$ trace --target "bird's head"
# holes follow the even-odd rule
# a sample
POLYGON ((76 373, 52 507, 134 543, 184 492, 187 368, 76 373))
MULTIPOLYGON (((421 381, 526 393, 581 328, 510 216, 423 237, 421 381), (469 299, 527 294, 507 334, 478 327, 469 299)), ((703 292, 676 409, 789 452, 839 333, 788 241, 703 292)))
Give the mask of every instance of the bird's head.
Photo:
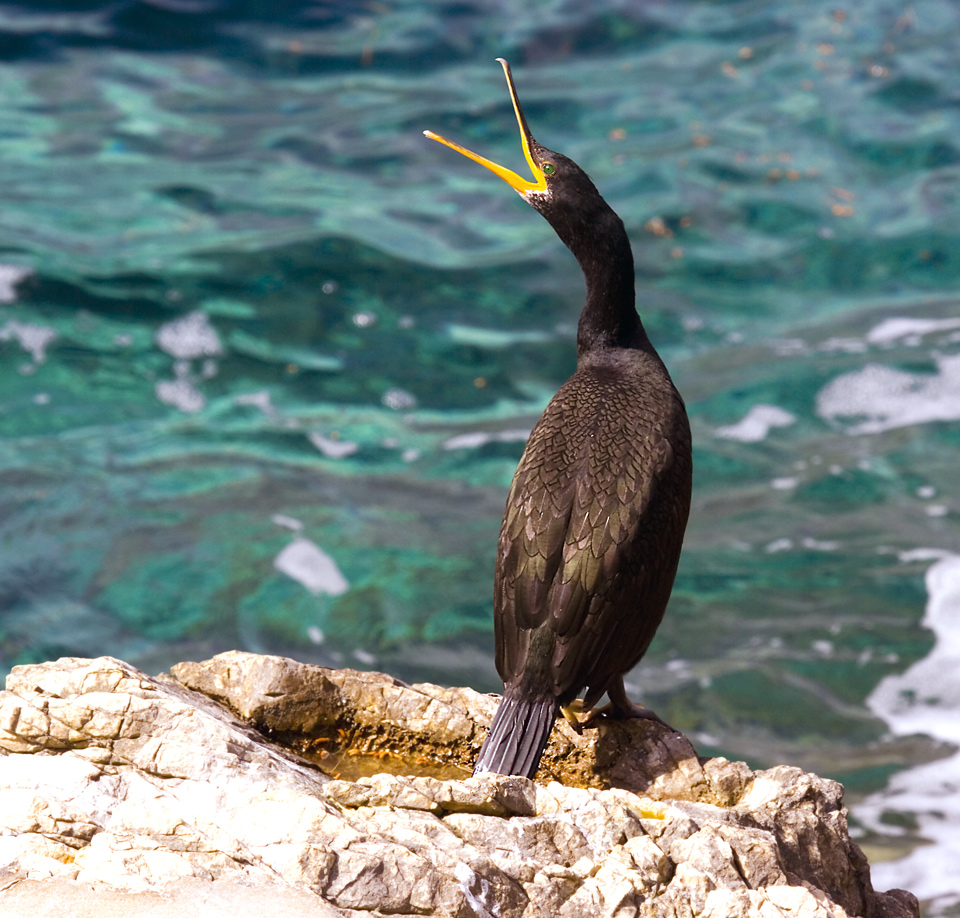
POLYGON ((497 58, 503 68, 519 126, 524 155, 533 175, 532 181, 432 131, 424 131, 425 136, 446 145, 482 165, 504 180, 561 232, 559 224, 567 223, 573 213, 579 213, 581 220, 589 214, 593 202, 602 200, 595 186, 583 170, 572 160, 541 145, 533 137, 519 102, 509 65, 503 58, 497 58))
POLYGON ((562 241, 576 257, 587 282, 587 298, 578 328, 578 352, 581 356, 598 349, 611 347, 651 348, 634 307, 634 264, 629 240, 621 220, 606 203, 586 173, 572 160, 539 144, 533 137, 519 103, 509 66, 505 60, 497 59, 503 67, 520 131, 524 154, 533 176, 531 181, 431 131, 424 131, 426 136, 444 144, 475 161, 499 176, 545 217, 562 241))

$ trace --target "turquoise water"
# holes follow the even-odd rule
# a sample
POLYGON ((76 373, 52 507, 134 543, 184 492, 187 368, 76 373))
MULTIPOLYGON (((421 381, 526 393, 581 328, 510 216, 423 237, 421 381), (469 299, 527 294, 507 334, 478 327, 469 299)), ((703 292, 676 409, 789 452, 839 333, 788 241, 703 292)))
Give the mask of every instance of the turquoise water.
POLYGON ((641 315, 686 398, 696 441, 695 505, 672 604, 646 662, 630 678, 634 694, 691 735, 701 752, 745 758, 757 767, 787 761, 842 780, 863 808, 863 838, 888 886, 907 881, 942 913, 960 898, 898 858, 919 838, 950 852, 928 801, 905 801, 895 782, 950 751, 960 685, 926 687, 923 664, 950 640, 950 615, 933 624, 924 611, 955 594, 925 581, 928 570, 960 552, 960 105, 960 13, 953 3, 706 2, 577 4, 269 4, 184 1, 6 5, 0 11, 0 662, 3 667, 64 655, 114 654, 152 671, 234 647, 495 690, 490 603, 494 544, 508 484, 529 427, 571 369, 583 281, 549 226, 498 179, 421 135, 431 128, 520 171, 523 159, 497 56, 509 58, 534 134, 584 166, 626 223, 635 247, 641 315), (920 681, 892 696, 882 688, 912 672, 920 681), (897 705, 924 711, 913 727, 897 705))

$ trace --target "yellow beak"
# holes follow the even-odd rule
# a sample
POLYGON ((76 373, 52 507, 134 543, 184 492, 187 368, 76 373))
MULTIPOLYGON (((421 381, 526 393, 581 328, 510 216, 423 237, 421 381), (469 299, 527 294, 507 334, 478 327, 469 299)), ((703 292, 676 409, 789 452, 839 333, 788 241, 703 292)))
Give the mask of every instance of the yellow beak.
POLYGON ((485 158, 442 136, 430 131, 424 131, 425 136, 444 144, 488 169, 505 181, 521 195, 525 195, 531 192, 542 192, 547 190, 546 176, 532 155, 532 145, 534 141, 518 100, 509 65, 503 58, 497 58, 503 68, 520 130, 521 138, 525 157, 534 175, 534 181, 527 180, 516 173, 485 158))

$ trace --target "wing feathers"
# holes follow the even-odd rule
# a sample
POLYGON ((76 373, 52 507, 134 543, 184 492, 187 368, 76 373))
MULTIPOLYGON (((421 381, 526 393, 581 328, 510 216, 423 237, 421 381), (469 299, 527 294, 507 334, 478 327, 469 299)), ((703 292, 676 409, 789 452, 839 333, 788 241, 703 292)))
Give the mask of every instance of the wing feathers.
POLYGON ((644 409, 647 390, 627 388, 619 377, 613 387, 585 374, 578 374, 560 390, 533 430, 513 481, 501 531, 495 594, 495 614, 498 632, 498 668, 506 684, 515 683, 528 668, 529 632, 548 626, 554 637, 554 656, 549 666, 557 695, 582 689, 602 667, 603 654, 632 661, 643 652, 658 624, 670 590, 689 505, 689 431, 679 395, 671 413, 658 404, 644 409), (669 438, 676 437, 686 459, 679 464, 669 438), (666 570, 666 590, 658 580, 660 568, 666 570), (667 555, 666 559, 646 556, 651 552, 667 555))

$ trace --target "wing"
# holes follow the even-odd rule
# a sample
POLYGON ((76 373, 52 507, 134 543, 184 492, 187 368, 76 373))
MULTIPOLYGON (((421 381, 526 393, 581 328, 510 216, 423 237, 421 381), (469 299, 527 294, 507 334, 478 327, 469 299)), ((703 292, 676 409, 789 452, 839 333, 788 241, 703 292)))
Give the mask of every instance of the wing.
POLYGON ((618 477, 610 474, 618 468, 616 461, 601 463, 592 487, 577 493, 578 511, 573 515, 563 549, 564 562, 548 598, 556 641, 552 658, 554 682, 562 690, 601 683, 606 675, 621 672, 644 652, 662 618, 679 554, 680 538, 674 538, 669 515, 661 512, 670 494, 664 485, 672 479, 677 460, 671 443, 655 432, 644 429, 634 442, 635 450, 621 460, 618 477), (665 590, 662 585, 669 568, 665 590))
POLYGON ((532 633, 549 619, 549 593, 562 561, 562 552, 574 503, 576 477, 573 473, 574 445, 562 434, 563 413, 553 410, 553 401, 532 432, 510 488, 500 534, 494 581, 494 617, 498 671, 506 685, 515 680, 525 668, 532 633))
MULTIPOLYGON (((533 431, 512 484, 500 536, 495 585, 495 620, 498 670, 506 683, 517 679, 530 664, 531 640, 543 642, 541 626, 549 623, 550 647, 537 645, 536 669, 548 671, 558 695, 588 683, 611 640, 619 642, 615 659, 642 653, 659 623, 666 600, 646 595, 657 592, 657 551, 662 549, 662 535, 678 528, 660 510, 681 470, 671 440, 677 431, 664 429, 642 406, 643 393, 625 391, 620 379, 616 388, 575 377, 556 396, 533 431), (636 607, 650 607, 651 628, 620 628, 626 615, 636 616, 636 607)), ((675 552, 678 556, 689 498, 689 469, 686 494, 675 552)), ((678 395, 680 412, 689 450, 689 433, 678 395)), ((684 502, 683 494, 665 504, 684 502)))

